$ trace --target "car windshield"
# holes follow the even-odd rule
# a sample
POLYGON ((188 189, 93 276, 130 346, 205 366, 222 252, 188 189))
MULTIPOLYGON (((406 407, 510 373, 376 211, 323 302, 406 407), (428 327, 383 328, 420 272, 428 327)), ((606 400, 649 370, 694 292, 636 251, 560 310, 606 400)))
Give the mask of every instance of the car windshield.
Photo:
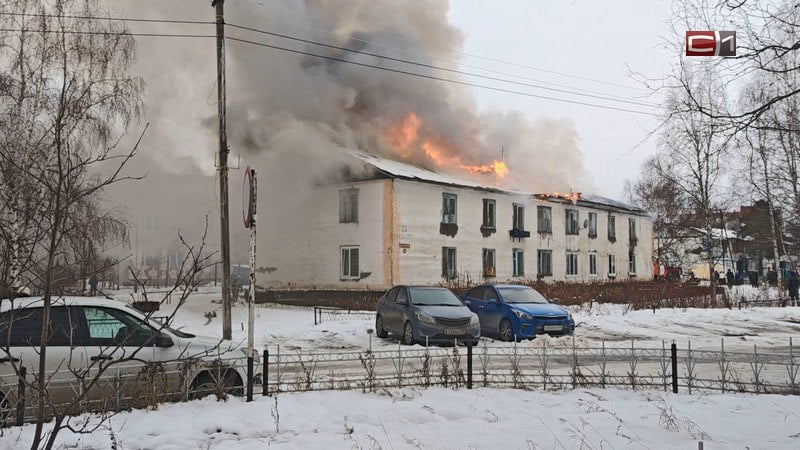
POLYGON ((531 288, 525 287, 513 288, 498 288, 499 291, 503 299, 506 303, 530 303, 545 304, 549 303, 545 297, 537 291, 531 288))
POLYGON ((421 305, 452 306, 463 306, 459 299, 450 291, 448 289, 436 288, 409 288, 410 297, 412 305, 421 305))

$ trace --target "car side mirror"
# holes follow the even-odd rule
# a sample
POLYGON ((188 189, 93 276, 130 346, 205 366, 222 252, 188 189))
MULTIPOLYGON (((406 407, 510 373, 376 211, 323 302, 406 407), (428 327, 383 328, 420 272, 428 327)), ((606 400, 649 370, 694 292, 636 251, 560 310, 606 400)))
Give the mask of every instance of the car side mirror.
POLYGON ((547 298, 548 302, 552 304, 556 304, 557 303, 556 300, 558 299, 551 298, 547 298))
POLYGON ((471 306, 471 301, 469 300, 463 300, 463 304, 466 306, 471 306))
POLYGON ((486 301, 490 304, 498 304, 498 300, 495 298, 490 298, 486 301))
POLYGON ((165 335, 167 334, 159 333, 156 338, 154 343, 156 347, 163 348, 167 348, 173 346, 174 344, 173 340, 169 336, 165 335))

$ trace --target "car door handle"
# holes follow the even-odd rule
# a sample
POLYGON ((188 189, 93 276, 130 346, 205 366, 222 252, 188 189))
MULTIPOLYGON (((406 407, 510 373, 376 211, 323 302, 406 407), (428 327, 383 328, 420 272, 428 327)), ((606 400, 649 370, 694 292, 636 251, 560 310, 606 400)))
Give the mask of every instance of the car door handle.
POLYGON ((0 357, 0 363, 9 362, 18 362, 20 361, 19 358, 13 357, 0 357))
POLYGON ((95 355, 97 356, 92 356, 90 359, 93 361, 112 360, 113 359, 112 356, 104 355, 95 355))

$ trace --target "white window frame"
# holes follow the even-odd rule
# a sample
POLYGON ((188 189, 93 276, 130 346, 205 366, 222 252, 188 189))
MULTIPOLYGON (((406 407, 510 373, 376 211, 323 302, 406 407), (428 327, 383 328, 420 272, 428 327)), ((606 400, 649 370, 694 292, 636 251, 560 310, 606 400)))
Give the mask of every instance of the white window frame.
POLYGON ((590 252, 589 255, 589 259, 588 263, 589 267, 589 276, 592 277, 597 277, 598 274, 597 269, 597 253, 595 252, 590 252))
POLYGON ((449 193, 443 193, 442 214, 442 223, 447 224, 457 224, 457 195, 449 193), (452 205, 452 211, 450 210, 452 205))
POLYGON ((635 276, 637 275, 636 268, 636 253, 629 253, 629 261, 628 272, 629 276, 635 276))
POLYGON ((493 199, 488 199, 484 198, 483 201, 483 212, 482 227, 490 229, 496 229, 496 201, 493 199))
POLYGON ((575 277, 579 276, 579 256, 578 252, 572 252, 568 251, 566 253, 565 264, 566 262, 565 271, 565 276, 570 277, 575 277))
POLYGON ((612 277, 616 277, 616 259, 615 254, 608 254, 608 276, 614 278, 612 277))
POLYGON ((512 251, 512 277, 525 277, 524 264, 524 250, 519 248, 513 248, 512 251))
POLYGON ((537 206, 537 232, 545 234, 546 233, 552 234, 552 208, 548 206, 537 206))
POLYGON ((616 223, 615 216, 611 214, 610 213, 608 217, 607 228, 607 236, 609 241, 616 241, 616 223))
POLYGON ((637 241, 638 237, 637 236, 637 222, 635 218, 628 218, 629 228, 628 226, 629 236, 629 241, 633 242, 637 241))
POLYGON ((340 279, 345 280, 355 280, 360 279, 360 253, 359 246, 340 246, 340 279), (356 256, 355 265, 353 268, 353 252, 356 256), (353 271, 355 267, 355 274, 353 271))
POLYGON ((457 248, 453 247, 442 247, 442 278, 447 279, 452 279, 457 277, 457 248), (452 258, 449 257, 452 253, 452 258))
POLYGON ((358 223, 358 204, 359 190, 355 187, 350 189, 344 189, 339 191, 339 223, 358 223))
POLYGON ((524 230, 525 228, 524 214, 525 208, 523 204, 519 203, 513 203, 512 206, 513 210, 512 215, 512 229, 519 230, 524 230))

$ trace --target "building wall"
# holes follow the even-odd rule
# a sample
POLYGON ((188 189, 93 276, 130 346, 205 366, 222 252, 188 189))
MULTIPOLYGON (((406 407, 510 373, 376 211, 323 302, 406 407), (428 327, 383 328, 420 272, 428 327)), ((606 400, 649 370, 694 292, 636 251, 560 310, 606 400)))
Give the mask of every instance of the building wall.
POLYGON ((259 247, 259 285, 275 288, 381 290, 396 284, 419 284, 499 282, 519 282, 537 279, 537 250, 552 250, 552 274, 541 278, 546 281, 606 281, 610 279, 608 272, 608 254, 616 255, 616 280, 652 278, 652 222, 646 217, 610 211, 586 205, 537 199, 530 196, 440 185, 401 179, 365 181, 317 188, 298 209, 271 221, 262 234, 266 242, 259 247), (359 218, 358 223, 339 223, 339 190, 358 188, 359 218), (359 246, 360 271, 366 275, 361 280, 342 280, 341 246, 359 246), (444 193, 457 195, 456 219, 458 230, 452 237, 441 233, 444 193), (628 273, 628 218, 635 218, 638 238, 634 250, 637 261, 635 275, 628 273), (531 234, 526 238, 512 238, 508 231, 512 229, 513 207, 515 203, 524 205, 524 229, 531 234), (456 248, 456 279, 442 279, 442 247, 456 248), (483 220, 483 199, 494 199, 496 230, 487 236, 480 230, 483 220), (552 214, 552 233, 538 233, 537 209, 539 205, 550 207, 552 214), (495 250, 496 277, 483 277, 483 252, 485 248, 495 250), (579 211, 579 234, 575 236, 565 234, 567 208, 579 211), (597 238, 590 238, 584 225, 590 211, 598 214, 597 238), (523 251, 523 274, 517 277, 513 274, 513 249, 523 251), (578 254, 578 274, 567 276, 567 250, 578 254), (616 217, 616 242, 609 242, 606 222, 610 213, 616 217), (597 276, 589 275, 589 255, 593 251, 597 256, 597 276))
POLYGON ((457 282, 504 281, 537 280, 537 262, 538 250, 552 250, 552 275, 542 277, 545 281, 562 280, 579 282, 652 278, 652 222, 646 217, 604 210, 594 207, 536 199, 529 196, 443 186, 397 179, 394 184, 398 222, 397 241, 399 250, 399 273, 396 278, 397 283, 435 284, 445 282, 442 278, 442 247, 456 247, 457 282), (453 237, 440 233, 444 193, 457 195, 457 233, 453 237), (496 231, 485 237, 481 231, 483 219, 483 202, 484 198, 496 200, 496 231), (512 229, 513 203, 524 205, 524 229, 530 232, 529 238, 512 238, 508 233, 512 229), (551 207, 552 217, 552 233, 538 233, 537 206, 551 207), (629 241, 628 218, 634 218, 638 240, 633 248, 636 260, 636 273, 629 273, 629 241), (495 249, 496 277, 484 277, 482 258, 484 248, 495 249), (579 235, 566 235, 566 209, 578 209, 579 235), (521 276, 513 276, 513 249, 522 249, 524 269, 521 276), (597 213, 597 238, 590 238, 584 224, 590 212, 597 213), (567 275, 567 251, 576 252, 578 259, 578 275, 567 275), (608 237, 608 214, 615 216, 616 226, 616 242, 611 242, 608 237), (597 275, 589 275, 589 253, 597 254, 597 275), (616 276, 609 277, 608 254, 616 255, 616 276))
POLYGON ((384 215, 385 191, 392 180, 371 180, 366 181, 319 187, 309 195, 304 195, 300 203, 282 208, 281 214, 266 216, 266 212, 259 214, 258 285, 274 288, 331 289, 383 289, 391 285, 384 275, 384 215), (358 221, 354 223, 339 223, 339 191, 348 189, 358 189, 358 221), (355 280, 341 278, 341 246, 354 246, 359 248, 359 271, 363 278, 355 280))

